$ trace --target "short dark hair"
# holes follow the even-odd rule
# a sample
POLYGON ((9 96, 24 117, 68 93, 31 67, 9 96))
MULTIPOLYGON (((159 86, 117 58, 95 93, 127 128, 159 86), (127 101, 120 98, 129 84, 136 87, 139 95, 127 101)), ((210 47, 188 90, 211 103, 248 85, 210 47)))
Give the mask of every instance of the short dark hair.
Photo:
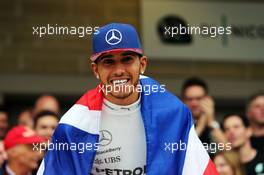
POLYGON ((191 77, 187 79, 186 79, 184 83, 183 84, 181 91, 181 95, 183 98, 186 90, 186 89, 192 86, 199 86, 203 88, 206 94, 210 93, 209 92, 208 86, 206 82, 202 79, 198 77, 191 77))
POLYGON ((233 116, 235 116, 239 118, 239 120, 240 118, 245 128, 248 128, 250 126, 249 121, 245 115, 241 114, 226 114, 223 119, 222 126, 223 130, 224 129, 223 125, 224 127, 224 122, 229 118, 233 116))
MULTIPOLYGON (((144 55, 133 51, 126 51, 128 52, 132 52, 130 53, 134 54, 140 58, 144 55)), ((95 58, 97 59, 93 61, 93 63, 98 64, 98 62, 102 60, 102 58, 100 55, 98 58, 95 58)))
POLYGON ((246 104, 246 110, 248 110, 250 105, 252 102, 253 101, 257 98, 261 96, 264 96, 264 91, 262 90, 257 92, 256 92, 249 97, 246 104))
POLYGON ((41 111, 34 116, 34 128, 35 128, 37 123, 40 118, 47 116, 52 116, 58 120, 59 120, 59 116, 54 112, 48 110, 45 110, 41 111))

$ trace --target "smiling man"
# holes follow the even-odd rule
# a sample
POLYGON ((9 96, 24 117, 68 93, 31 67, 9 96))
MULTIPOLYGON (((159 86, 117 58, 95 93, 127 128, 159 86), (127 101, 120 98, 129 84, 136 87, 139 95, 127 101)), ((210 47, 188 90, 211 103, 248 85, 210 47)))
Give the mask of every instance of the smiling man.
POLYGON ((43 174, 54 175, 59 173, 80 175, 84 174, 105 175, 111 174, 116 175, 139 175, 143 174, 154 175, 194 175, 213 175, 217 174, 215 168, 202 144, 198 138, 195 132, 190 111, 179 99, 169 92, 161 85, 154 80, 143 75, 147 65, 147 57, 143 55, 139 38, 137 33, 133 26, 127 24, 113 23, 99 28, 98 34, 93 34, 93 53, 91 57, 92 64, 91 65, 93 72, 100 83, 96 88, 85 93, 77 102, 62 118, 52 138, 53 145, 57 144, 72 145, 63 151, 59 146, 54 149, 49 149, 39 169, 38 174, 43 174), (79 146, 85 144, 85 152, 78 151, 84 148, 79 146))
POLYGON ((101 80, 102 86, 102 92, 104 90, 105 98, 112 102, 116 104, 122 105, 126 105, 130 104, 138 99, 139 94, 138 92, 139 74, 144 72, 146 67, 147 61, 147 57, 143 56, 138 53, 132 51, 128 51, 124 50, 125 51, 113 51, 109 53, 102 54, 93 64, 92 62, 92 68, 96 76, 101 80))

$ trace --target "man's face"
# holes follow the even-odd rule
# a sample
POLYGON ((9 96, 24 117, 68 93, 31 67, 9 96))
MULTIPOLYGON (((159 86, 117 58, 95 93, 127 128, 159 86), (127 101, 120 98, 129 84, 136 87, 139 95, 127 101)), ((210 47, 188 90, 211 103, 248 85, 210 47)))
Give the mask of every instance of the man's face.
POLYGON ((15 162, 22 167, 23 167, 29 170, 30 171, 34 169, 38 168, 38 161, 43 157, 43 153, 41 153, 38 149, 38 151, 33 149, 33 144, 20 144, 22 145, 18 145, 10 150, 8 152, 9 157, 8 158, 11 163, 11 161, 15 162))
POLYGON ((201 101, 206 95, 205 90, 200 86, 191 86, 187 88, 184 93, 184 99, 183 99, 185 103, 190 109, 192 112, 192 116, 193 114, 194 119, 199 119, 203 111, 202 110, 201 105, 201 101))
POLYGON ((51 135, 52 136, 55 129, 58 123, 58 119, 53 116, 47 115, 48 116, 44 116, 40 118, 39 119, 36 124, 35 130, 38 135, 44 137, 48 139, 51 139, 51 135))
POLYGON ((251 131, 250 129, 245 127, 242 121, 239 117, 234 115, 227 118, 224 122, 224 130, 227 140, 231 143, 233 148, 238 148, 244 145, 249 139, 251 135, 251 131))
POLYGON ((257 124, 257 125, 264 126, 264 96, 260 96, 258 97, 251 102, 249 106, 247 116, 248 116, 250 121, 257 124))
POLYGON ((5 136, 8 126, 8 117, 6 113, 2 112, 0 112, 0 138, 3 138, 5 136))
POLYGON ((104 54, 99 58, 98 64, 92 63, 92 67, 95 75, 98 75, 103 85, 107 91, 104 92, 105 96, 111 99, 123 100, 128 98, 136 93, 137 95, 136 88, 137 84, 138 86, 139 81, 139 77, 140 73, 144 72, 146 67, 147 59, 145 56, 140 57, 139 55, 133 52, 129 51, 124 51, 120 52, 112 52, 104 54))

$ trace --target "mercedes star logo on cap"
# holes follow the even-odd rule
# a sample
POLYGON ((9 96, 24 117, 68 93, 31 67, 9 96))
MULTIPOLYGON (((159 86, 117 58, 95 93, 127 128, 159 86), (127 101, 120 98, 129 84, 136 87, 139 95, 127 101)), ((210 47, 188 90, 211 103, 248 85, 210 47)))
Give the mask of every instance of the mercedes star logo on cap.
POLYGON ((105 38, 106 42, 111 45, 115 45, 121 42, 122 38, 122 35, 120 31, 116 29, 112 29, 110 30, 106 33, 105 38))

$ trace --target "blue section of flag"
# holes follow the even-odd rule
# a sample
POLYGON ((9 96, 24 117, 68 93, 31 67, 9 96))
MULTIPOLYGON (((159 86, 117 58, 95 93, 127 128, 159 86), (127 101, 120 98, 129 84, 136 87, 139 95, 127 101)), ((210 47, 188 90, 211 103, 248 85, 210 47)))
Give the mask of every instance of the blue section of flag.
MULTIPOLYGON (((44 160, 45 166, 44 175, 56 175, 60 174, 67 175, 88 175, 92 167, 94 158, 96 153, 96 145, 100 136, 91 134, 69 125, 60 123, 56 129, 52 139, 52 144, 56 145, 53 150, 49 150, 45 156, 44 160), (65 146, 63 148, 62 144, 67 144, 72 146, 67 151, 65 146), (88 149, 85 148, 84 153, 81 145, 84 144, 88 145, 88 149), (61 145, 59 149, 59 144, 61 145), (73 146, 76 145, 76 148, 73 146)), ((49 147, 52 149, 52 146, 49 147)))
MULTIPOLYGON (((176 97, 172 94, 166 90, 165 92, 159 87, 159 93, 150 93, 150 95, 141 95, 141 103, 143 104, 141 110, 145 128, 147 143, 147 174, 154 175, 158 174, 165 175, 178 175, 182 174, 182 170, 183 168, 186 151, 186 149, 182 150, 174 150, 173 152, 169 150, 165 150, 165 143, 172 145, 183 143, 187 146, 188 138, 190 129, 192 125, 192 117, 190 112, 188 108, 176 97)), ((158 85, 158 87, 162 86, 152 79, 146 78, 141 80, 142 86, 154 85, 158 85)))

